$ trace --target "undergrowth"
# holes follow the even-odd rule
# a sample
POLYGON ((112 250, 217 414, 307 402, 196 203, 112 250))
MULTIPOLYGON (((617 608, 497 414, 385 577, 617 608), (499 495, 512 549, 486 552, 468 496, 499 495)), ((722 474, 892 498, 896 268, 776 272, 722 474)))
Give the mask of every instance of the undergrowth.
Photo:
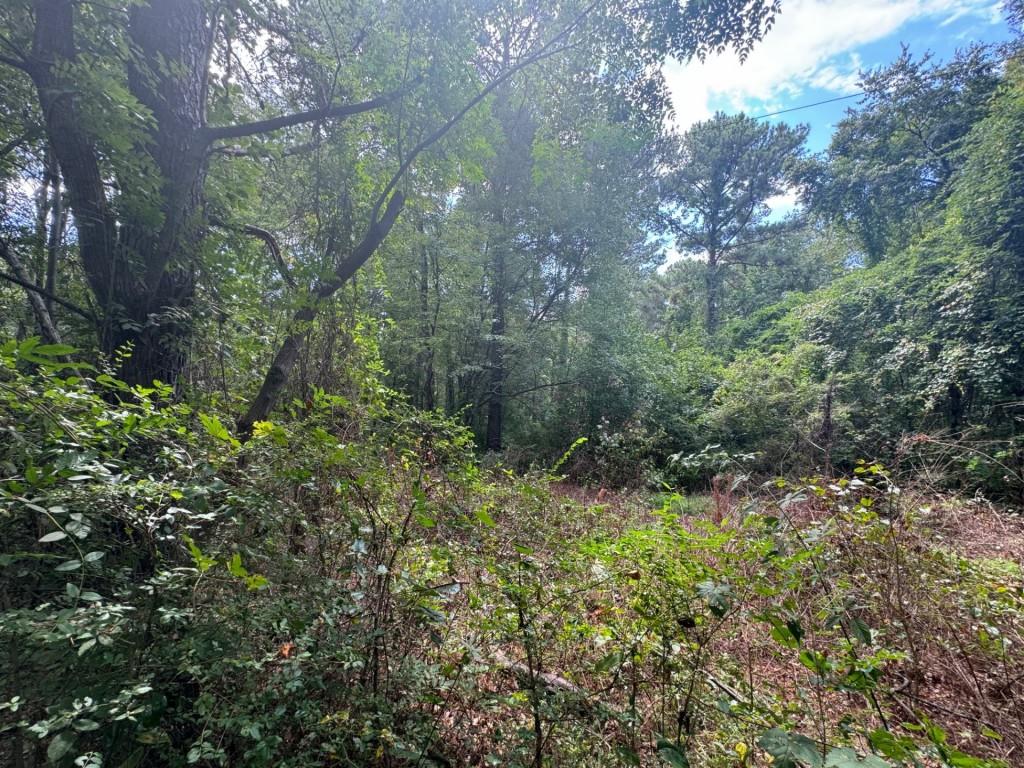
MULTIPOLYGON (((318 393, 241 443, 217 414, 171 400, 169 389, 130 389, 110 376, 63 362, 70 350, 27 342, 0 349, 0 504, 1 757, 9 765, 141 766, 488 765, 688 766, 956 766, 1014 765, 1024 748, 1024 613, 1020 564, 997 556, 969 557, 950 548, 935 526, 937 502, 897 487, 882 465, 863 463, 849 479, 716 483, 712 497, 569 494, 552 472, 523 475, 476 465, 470 435, 456 425, 404 406, 369 373, 355 377, 348 397, 318 393)), ((946 498, 943 513, 970 515, 969 506, 946 498)))

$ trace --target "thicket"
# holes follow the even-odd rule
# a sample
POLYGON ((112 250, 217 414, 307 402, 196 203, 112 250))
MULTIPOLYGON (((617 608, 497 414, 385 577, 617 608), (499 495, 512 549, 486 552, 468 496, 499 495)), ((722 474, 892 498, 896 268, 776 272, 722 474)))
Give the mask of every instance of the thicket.
POLYGON ((998 765, 974 754, 1008 755, 1020 748, 1021 704, 1015 682, 1024 668, 1020 568, 1004 560, 971 560, 934 544, 934 511, 903 495, 881 465, 860 465, 850 479, 774 484, 747 494, 741 479, 721 488, 707 508, 679 495, 612 505, 568 499, 546 474, 525 477, 479 470, 467 430, 400 403, 373 375, 359 376, 343 394, 320 394, 277 423, 261 422, 243 446, 217 416, 171 400, 169 388, 135 388, 59 358, 71 351, 29 341, 0 349, 4 442, 3 522, 4 750, 13 764, 140 765, 498 765, 587 764, 756 765, 769 753, 777 766, 795 766, 998 765), (962 698, 947 704, 932 692, 952 687, 962 698), (950 717, 962 726, 952 733, 939 725, 950 717))

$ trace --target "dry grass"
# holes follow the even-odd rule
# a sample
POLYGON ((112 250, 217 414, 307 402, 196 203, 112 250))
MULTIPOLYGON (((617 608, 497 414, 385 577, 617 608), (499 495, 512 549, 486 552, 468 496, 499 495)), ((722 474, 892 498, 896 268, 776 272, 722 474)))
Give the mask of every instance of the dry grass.
MULTIPOLYGON (((576 543, 598 536, 613 537, 655 524, 649 497, 562 485, 552 486, 550 498, 528 514, 500 516, 494 539, 513 558, 509 543, 528 541, 538 580, 560 596, 536 608, 535 622, 545 630, 531 661, 513 630, 500 638, 489 623, 500 608, 501 589, 485 568, 466 573, 467 592, 487 596, 480 604, 459 608, 456 634, 470 641, 478 654, 466 673, 473 682, 454 695, 437 734, 454 765, 484 765, 507 759, 512 741, 528 742, 532 726, 530 669, 545 693, 544 750, 550 765, 574 765, 581 747, 590 751, 590 765, 617 765, 615 747, 632 746, 645 764, 660 765, 652 747, 655 733, 689 730, 688 747, 695 765, 740 766, 735 743, 751 745, 745 765, 767 765, 765 754, 753 746, 759 733, 779 721, 825 744, 850 743, 844 733, 863 733, 886 726, 899 733, 908 733, 901 724, 931 721, 941 725, 956 748, 1012 766, 1024 764, 1024 700, 1017 691, 1024 679, 1024 602, 1019 570, 1024 557, 1024 522, 983 503, 946 497, 901 498, 899 513, 890 523, 860 527, 857 516, 836 514, 836 506, 813 497, 785 508, 796 541, 828 520, 833 529, 811 577, 788 592, 808 633, 803 645, 837 654, 839 632, 825 626, 823 613, 842 596, 875 632, 876 643, 901 655, 886 665, 872 704, 863 694, 819 686, 793 650, 779 646, 756 616, 780 600, 746 590, 715 632, 682 630, 677 639, 685 645, 701 634, 703 645, 685 723, 676 723, 679 689, 694 654, 684 649, 666 666, 666 657, 651 653, 610 673, 596 669, 608 645, 596 643, 593 635, 612 627, 620 633, 634 609, 631 577, 611 583, 560 583, 582 575, 564 570, 576 543), (716 708, 723 697, 745 704, 729 718, 716 708), (564 681, 565 685, 543 683, 543 674, 564 681), (674 688, 665 684, 666 669, 672 668, 674 688)), ((741 557, 749 542, 738 520, 751 499, 717 490, 715 497, 686 507, 702 511, 730 536, 727 549, 697 553, 712 571, 731 558, 741 561, 741 580, 753 584, 765 577, 761 560, 741 557)), ((707 520, 684 516, 683 527, 704 532, 707 520)), ((867 740, 853 735, 852 744, 866 752, 867 740)))

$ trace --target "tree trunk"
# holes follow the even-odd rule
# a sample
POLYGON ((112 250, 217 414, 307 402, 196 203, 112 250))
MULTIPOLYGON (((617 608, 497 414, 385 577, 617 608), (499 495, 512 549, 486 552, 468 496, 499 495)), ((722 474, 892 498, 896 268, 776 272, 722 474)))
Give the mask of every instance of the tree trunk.
MULTIPOLYGON (((35 291, 26 290, 27 299, 35 317, 37 325, 44 339, 51 344, 61 344, 61 336, 42 296, 35 291)), ((0 240, 0 254, 9 265, 15 277, 24 284, 31 284, 31 276, 13 249, 9 247, 5 241, 0 240)))
POLYGON ((490 373, 485 448, 490 451, 502 451, 505 401, 505 358, 504 337, 506 329, 506 298, 504 244, 502 243, 495 250, 493 282, 491 297, 492 320, 487 362, 490 373))
POLYGON ((100 342, 102 350, 120 363, 122 377, 131 384, 149 384, 155 379, 175 384, 186 362, 191 326, 190 310, 195 288, 194 263, 201 235, 202 189, 205 180, 207 151, 203 136, 210 30, 203 0, 165 0, 131 7, 128 30, 135 54, 128 58, 128 82, 130 91, 154 116, 145 150, 155 169, 155 178, 119 178, 122 194, 136 196, 141 207, 151 208, 138 214, 122 209, 115 211, 107 197, 106 180, 97 149, 81 113, 81 92, 65 68, 78 65, 74 21, 76 3, 66 0, 35 0, 36 24, 32 55, 27 69, 34 82, 44 117, 47 137, 63 176, 78 235, 79 252, 86 276, 103 314, 100 342), (130 357, 118 353, 130 347, 130 357))
MULTIPOLYGON (((418 406, 426 410, 433 410, 435 406, 434 341, 434 325, 431 320, 430 297, 430 276, 432 259, 425 241, 421 247, 419 271, 419 302, 421 349, 417 356, 417 380, 419 385, 416 400, 418 406)), ((425 227, 421 226, 420 231, 425 238, 425 227)))
MULTIPOLYGON (((52 189, 52 197, 49 205, 51 221, 46 244, 46 263, 44 288, 50 296, 56 293, 56 276, 58 268, 59 251, 62 244, 66 225, 66 213, 64 209, 60 180, 59 169, 52 151, 47 152, 47 175, 51 179, 52 189)), ((52 317, 54 311, 54 303, 51 297, 45 299, 47 310, 52 317)))
POLYGON ((340 262, 331 278, 317 286, 309 297, 309 305, 296 312, 291 324, 291 330, 275 356, 259 390, 246 411, 237 421, 238 431, 243 438, 249 437, 256 422, 267 420, 286 384, 304 346, 306 333, 310 325, 317 317, 320 303, 327 300, 352 278, 355 273, 372 255, 384 240, 394 225, 404 206, 406 196, 401 192, 395 192, 389 200, 387 206, 380 219, 371 223, 364 237, 351 254, 340 262))
POLYGON ((715 254, 709 252, 705 276, 706 294, 705 323, 705 329, 708 335, 712 336, 717 332, 720 322, 721 277, 721 266, 715 254))

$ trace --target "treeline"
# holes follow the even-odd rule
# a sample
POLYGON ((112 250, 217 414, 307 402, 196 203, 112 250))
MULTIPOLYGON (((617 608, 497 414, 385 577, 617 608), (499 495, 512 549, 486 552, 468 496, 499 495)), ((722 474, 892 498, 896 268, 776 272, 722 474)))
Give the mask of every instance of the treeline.
POLYGON ((512 462, 554 458, 578 436, 592 441, 576 455, 575 472, 598 482, 679 481, 693 473, 678 457, 698 454, 709 444, 759 456, 754 465, 771 474, 845 466, 867 456, 927 465, 930 479, 1019 496, 1024 457, 1020 435, 1024 390, 1024 257, 1021 238, 1022 73, 1012 48, 971 47, 945 63, 907 52, 890 67, 863 75, 864 98, 840 121, 828 150, 814 157, 805 150, 806 129, 721 114, 678 135, 641 143, 614 123, 571 117, 578 133, 568 147, 551 110, 540 119, 538 99, 523 94, 519 113, 495 104, 492 155, 482 163, 480 180, 444 202, 412 238, 419 263, 404 250, 385 249, 381 279, 368 302, 382 326, 383 353, 392 384, 420 404, 463 416, 488 449, 506 448, 512 462), (682 257, 661 273, 650 232, 663 230, 682 257), (785 219, 770 215, 769 201, 787 193, 804 204, 785 219))
POLYGON ((19 54, 7 56, 4 104, 4 331, 88 349, 128 383, 168 382, 180 396, 215 402, 235 417, 243 436, 282 406, 345 389, 356 337, 379 346, 385 384, 421 409, 438 410, 471 426, 479 447, 518 467, 553 461, 579 437, 589 438, 569 467, 578 479, 606 484, 686 481, 694 475, 692 457, 711 445, 758 456, 754 466, 769 474, 845 466, 862 457, 924 461, 941 481, 1020 493, 1022 369, 1019 220, 1020 67, 1015 46, 968 48, 946 63, 909 51, 886 69, 863 74, 864 98, 842 119, 826 152, 811 156, 804 127, 721 113, 676 135, 659 64, 665 55, 698 55, 730 44, 745 52, 767 26, 774 5, 721 3, 708 11, 652 1, 624 7, 369 7, 357 11, 253 4, 214 19, 198 4, 75 9, 69 2, 5 7, 4 24, 19 54), (171 73, 159 63, 186 50, 191 27, 213 35, 171 73), (771 215, 769 205, 784 195, 803 203, 786 219, 771 215), (682 257, 659 272, 666 248, 682 257))

